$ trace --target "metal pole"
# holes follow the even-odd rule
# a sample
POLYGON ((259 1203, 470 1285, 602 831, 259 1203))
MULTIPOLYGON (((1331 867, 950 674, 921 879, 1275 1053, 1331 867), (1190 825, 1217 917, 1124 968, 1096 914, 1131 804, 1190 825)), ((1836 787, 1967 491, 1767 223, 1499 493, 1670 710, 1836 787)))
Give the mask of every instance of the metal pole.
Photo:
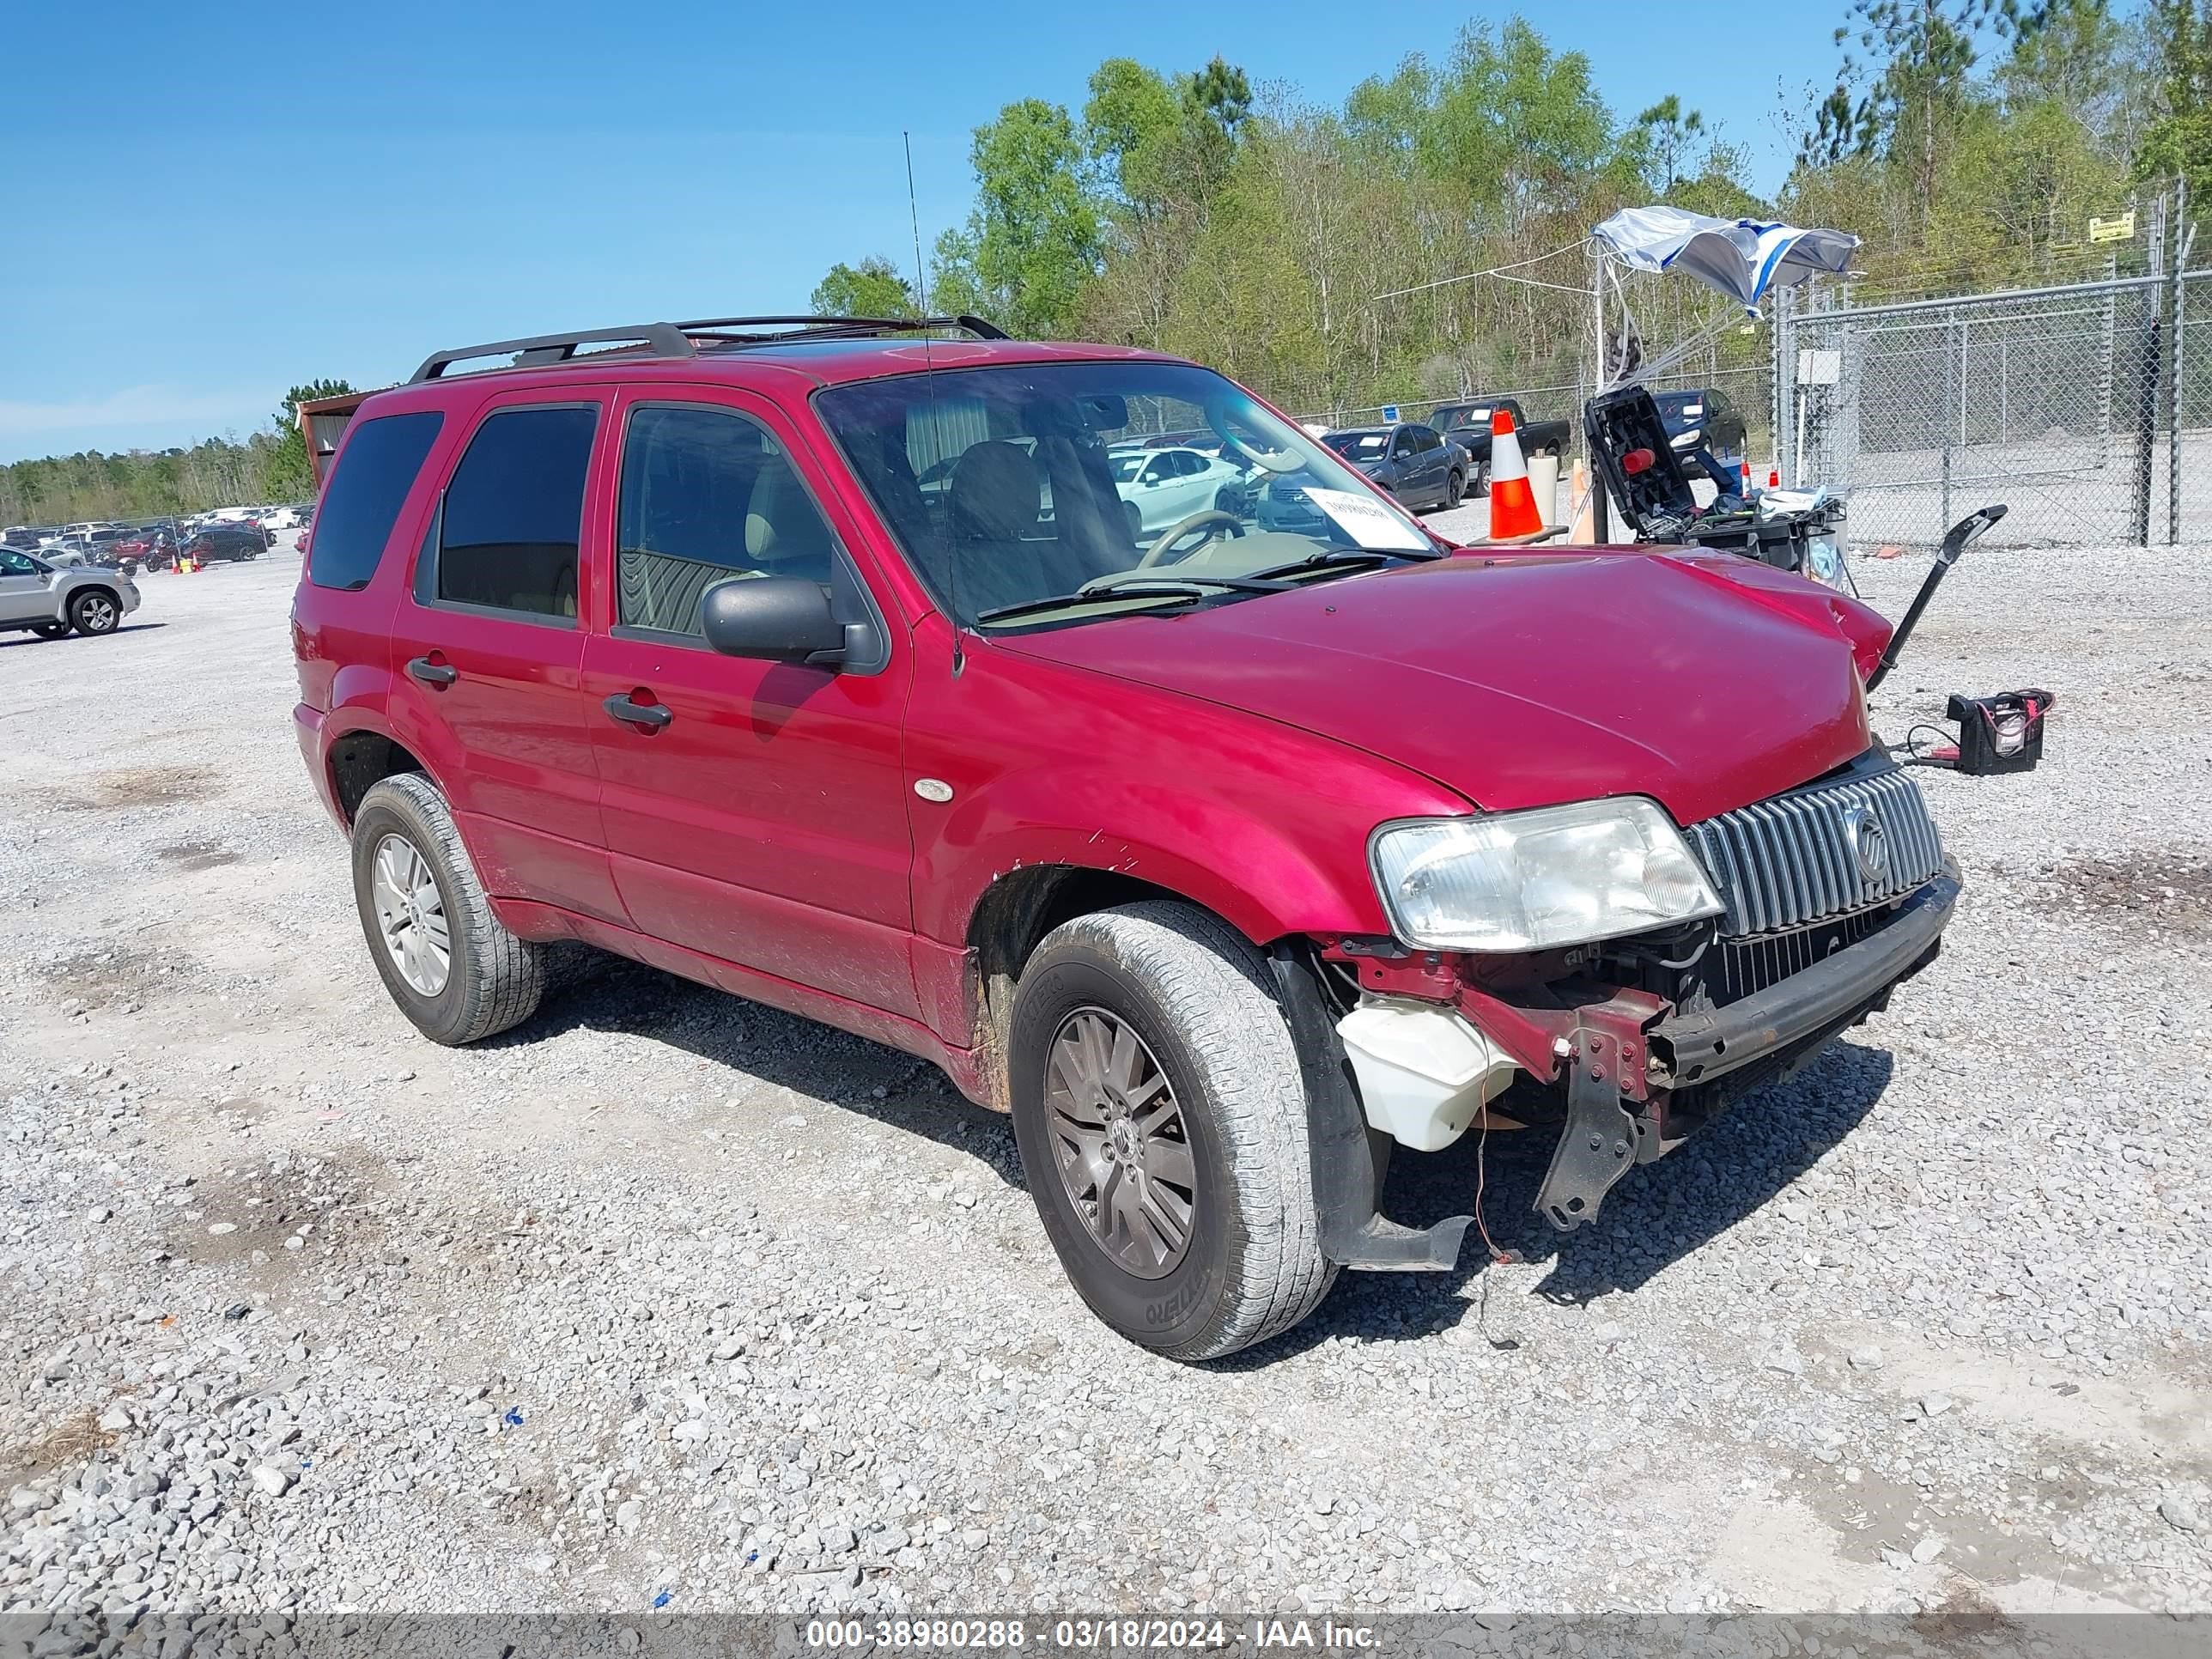
POLYGON ((2166 542, 2170 545, 2178 544, 2181 500, 2181 446, 2184 323, 2185 299, 2182 279, 2191 240, 2188 226, 2185 176, 2177 179, 2173 239, 2175 253, 2171 262, 2168 347, 2170 363, 2168 400, 2168 520, 2166 542))
MULTIPOLYGON (((1591 359, 1592 399, 1603 392, 1607 384, 1603 290, 1603 254, 1593 245, 1591 255, 1591 283, 1594 349, 1591 359)), ((1594 452, 1589 458, 1592 500, 1593 540, 1600 545, 1609 544, 1611 538, 1608 490, 1594 452)))
POLYGON ((1963 416, 1956 422, 1949 417, 1952 410, 1961 406, 1963 325, 1955 319, 1951 328, 1952 342, 1945 355, 1946 373, 1944 435, 1941 458, 1940 479, 1941 485, 1939 534, 1953 521, 1952 484, 1954 433, 1962 429, 1963 416))
MULTIPOLYGON (((2162 283, 2144 293, 2142 344, 2138 368, 2136 473, 2128 541, 2141 547, 2149 545, 2153 461, 2163 347, 2160 313, 2163 301, 2162 283)), ((2150 248, 2153 276, 2164 277, 2167 198, 2162 193, 2156 202, 2150 248)))

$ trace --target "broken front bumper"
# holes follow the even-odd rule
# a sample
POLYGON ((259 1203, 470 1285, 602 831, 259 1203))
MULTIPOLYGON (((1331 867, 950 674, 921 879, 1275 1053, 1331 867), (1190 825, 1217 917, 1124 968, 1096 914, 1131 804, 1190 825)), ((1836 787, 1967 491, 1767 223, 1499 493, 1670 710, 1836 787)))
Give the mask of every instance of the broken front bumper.
POLYGON ((1574 1010, 1560 1058, 1566 1086, 1566 1122, 1535 1206, 1555 1227, 1569 1231, 1595 1218, 1605 1195, 1634 1163, 1651 1161, 1674 1148, 1713 1110, 1750 1089, 1794 1073, 1836 1035, 1886 1006, 1891 989, 1934 959, 1962 887, 1956 863, 1946 860, 1944 870, 1900 902, 1892 918, 1875 933, 1765 989, 1719 1007, 1686 1013, 1641 994, 1627 993, 1574 1010))

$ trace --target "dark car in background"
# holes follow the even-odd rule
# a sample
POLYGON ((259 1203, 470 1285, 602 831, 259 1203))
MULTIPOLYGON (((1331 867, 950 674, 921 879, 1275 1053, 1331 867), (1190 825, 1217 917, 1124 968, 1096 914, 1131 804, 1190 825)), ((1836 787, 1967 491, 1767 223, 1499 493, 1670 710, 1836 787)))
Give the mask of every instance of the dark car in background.
POLYGON ((1531 420, 1515 398, 1481 398, 1437 406, 1428 423, 1466 451, 1470 459, 1466 488, 1471 490, 1486 489, 1490 470, 1493 417, 1501 409, 1511 416, 1523 455, 1565 454, 1570 434, 1570 422, 1565 420, 1531 420))
POLYGON ((1401 422, 1386 426, 1346 429, 1327 434, 1320 441, 1405 506, 1423 511, 1455 507, 1464 492, 1469 465, 1467 450, 1425 423, 1401 422))
POLYGON ((202 526, 183 544, 185 556, 198 562, 246 561, 258 558, 271 544, 269 533, 258 526, 232 523, 216 523, 202 526))
POLYGON ((1671 445, 1677 453, 1686 454, 1703 447, 1724 462, 1741 462, 1747 451, 1747 430, 1745 417, 1721 392, 1712 387, 1683 391, 1654 392, 1651 396, 1671 445))

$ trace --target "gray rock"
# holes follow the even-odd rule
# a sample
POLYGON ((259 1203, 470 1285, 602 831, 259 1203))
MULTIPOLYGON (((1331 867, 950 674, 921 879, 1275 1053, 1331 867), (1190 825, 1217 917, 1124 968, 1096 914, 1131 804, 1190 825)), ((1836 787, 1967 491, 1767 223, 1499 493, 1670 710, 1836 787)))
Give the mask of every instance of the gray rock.
POLYGON ((296 1471, 275 1463, 265 1462, 255 1466, 252 1473, 252 1484, 261 1492, 273 1498, 283 1498, 294 1487, 299 1478, 296 1471))

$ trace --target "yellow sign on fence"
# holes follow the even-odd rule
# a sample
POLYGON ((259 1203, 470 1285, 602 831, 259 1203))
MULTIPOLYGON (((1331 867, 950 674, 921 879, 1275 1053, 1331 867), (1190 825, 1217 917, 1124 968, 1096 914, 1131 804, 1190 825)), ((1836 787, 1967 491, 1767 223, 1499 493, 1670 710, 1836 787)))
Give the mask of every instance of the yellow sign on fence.
POLYGON ((2108 219, 2092 217, 2088 222, 2087 240, 2091 244, 2131 240, 2135 234, 2135 210, 2131 209, 2118 217, 2108 219))

